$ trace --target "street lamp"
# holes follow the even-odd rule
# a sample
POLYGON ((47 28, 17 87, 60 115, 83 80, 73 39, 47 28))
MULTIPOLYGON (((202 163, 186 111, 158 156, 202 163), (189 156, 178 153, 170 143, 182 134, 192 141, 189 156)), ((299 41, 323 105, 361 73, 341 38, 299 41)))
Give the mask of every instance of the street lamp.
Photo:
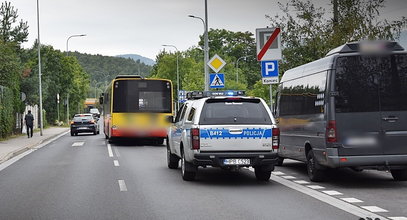
MULTIPOLYGON (((73 37, 82 37, 87 35, 85 34, 82 34, 78 35, 72 35, 67 38, 66 45, 66 56, 70 55, 68 53, 69 49, 68 51, 68 46, 69 40, 73 37)), ((69 93, 68 91, 67 98, 67 122, 69 125, 69 93)))
POLYGON ((244 56, 237 59, 236 64, 236 83, 238 83, 238 64, 240 59, 244 59, 245 58, 250 57, 250 55, 248 56, 244 56))
POLYGON ((203 22, 204 28, 204 63, 205 81, 205 91, 208 91, 209 89, 209 71, 207 63, 208 63, 209 59, 209 55, 208 38, 208 30, 207 11, 207 0, 205 0, 205 21, 200 17, 199 17, 192 15, 188 15, 188 17, 199 19, 203 22))
POLYGON ((43 134, 43 119, 42 102, 42 92, 41 73, 41 54, 40 50, 41 46, 40 39, 40 32, 39 13, 39 0, 37 0, 37 21, 38 39, 38 61, 39 79, 39 98, 40 116, 40 136, 44 135, 43 134))
POLYGON ((161 45, 164 47, 171 47, 175 48, 176 52, 177 52, 176 61, 176 76, 177 80, 176 78, 177 84, 177 104, 176 109, 178 109, 179 105, 179 92, 180 88, 179 75, 179 52, 176 46, 172 45, 161 45))

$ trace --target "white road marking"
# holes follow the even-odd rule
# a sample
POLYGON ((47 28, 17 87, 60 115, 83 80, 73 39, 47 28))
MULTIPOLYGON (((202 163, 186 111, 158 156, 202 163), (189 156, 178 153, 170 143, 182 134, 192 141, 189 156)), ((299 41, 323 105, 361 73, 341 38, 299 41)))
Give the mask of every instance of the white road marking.
POLYGON ((249 167, 248 169, 253 172, 254 172, 254 168, 253 167, 249 167))
POLYGON ((112 149, 110 144, 107 145, 109 157, 113 157, 113 154, 112 149))
POLYGON ((119 166, 119 161, 117 160, 112 161, 114 162, 114 166, 119 167, 120 165, 119 166))
POLYGON ((363 208, 370 211, 371 212, 388 212, 388 211, 379 207, 375 206, 360 206, 363 208))
POLYGON ((309 182, 302 180, 297 180, 293 182, 296 182, 294 183, 303 184, 309 184, 309 182))
POLYGON ((407 220, 407 217, 389 217, 389 219, 394 220, 407 220))
POLYGON ((292 176, 281 176, 282 178, 287 179, 296 179, 296 177, 292 176))
POLYGON ((113 148, 115 152, 117 157, 120 157, 120 154, 117 147, 115 147, 113 148))
POLYGON ((285 175, 285 173, 279 171, 275 171, 271 173, 274 175, 285 175))
POLYGON ((307 187, 308 187, 315 190, 318 189, 325 189, 325 187, 317 185, 307 185, 307 187))
POLYGON ((343 195, 343 194, 337 191, 331 190, 325 190, 327 191, 322 191, 322 192, 332 196, 333 195, 343 195))
POLYGON ((364 201, 354 198, 340 198, 343 200, 350 203, 360 203, 364 201))
POLYGON ((127 191, 127 188, 124 180, 118 180, 119 186, 121 192, 126 191, 127 191))
POLYGON ((76 147, 83 146, 85 142, 75 142, 71 145, 74 147, 76 147))
POLYGON ((361 208, 355 205, 346 202, 318 191, 311 189, 299 184, 294 183, 293 181, 287 180, 278 176, 272 175, 271 180, 286 186, 297 191, 310 196, 323 202, 342 210, 359 217, 364 218, 368 217, 373 219, 377 218, 382 219, 386 219, 385 217, 361 208))

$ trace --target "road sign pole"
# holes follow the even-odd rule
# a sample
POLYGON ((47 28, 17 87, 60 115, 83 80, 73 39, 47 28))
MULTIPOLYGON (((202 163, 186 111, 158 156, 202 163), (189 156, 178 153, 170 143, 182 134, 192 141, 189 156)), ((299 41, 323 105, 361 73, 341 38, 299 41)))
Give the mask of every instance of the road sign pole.
POLYGON ((273 95, 272 90, 272 84, 270 84, 270 110, 273 114, 273 104, 272 99, 273 95))

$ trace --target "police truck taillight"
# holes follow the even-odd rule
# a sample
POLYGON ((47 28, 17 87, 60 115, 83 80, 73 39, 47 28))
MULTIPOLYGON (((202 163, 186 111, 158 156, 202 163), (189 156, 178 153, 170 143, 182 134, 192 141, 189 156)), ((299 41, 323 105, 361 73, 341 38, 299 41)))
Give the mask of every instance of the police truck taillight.
POLYGON ((278 149, 279 147, 280 133, 280 129, 278 128, 272 128, 272 148, 274 149, 278 149))
POLYGON ((191 131, 191 147, 193 150, 197 150, 200 149, 200 141, 199 128, 192 128, 191 131))
POLYGON ((336 121, 332 120, 328 122, 328 125, 326 131, 327 142, 337 142, 337 136, 336 121))

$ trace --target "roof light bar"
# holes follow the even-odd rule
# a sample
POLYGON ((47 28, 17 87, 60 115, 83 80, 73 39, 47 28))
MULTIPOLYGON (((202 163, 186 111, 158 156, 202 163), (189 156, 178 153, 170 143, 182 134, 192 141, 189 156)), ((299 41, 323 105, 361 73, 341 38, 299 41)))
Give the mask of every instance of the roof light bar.
POLYGON ((188 100, 189 99, 198 99, 206 97, 211 97, 224 96, 228 97, 243 96, 245 95, 245 91, 239 90, 227 90, 225 91, 196 91, 188 92, 186 96, 188 100))

